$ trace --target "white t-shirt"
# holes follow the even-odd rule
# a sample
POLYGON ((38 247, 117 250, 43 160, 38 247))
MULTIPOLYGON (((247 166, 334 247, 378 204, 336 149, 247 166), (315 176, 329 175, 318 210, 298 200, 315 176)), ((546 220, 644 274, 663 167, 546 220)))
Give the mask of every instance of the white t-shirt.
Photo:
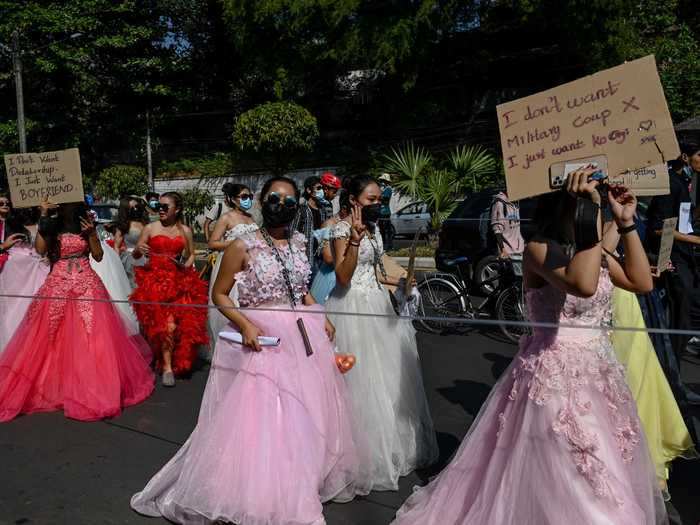
POLYGON ((205 218, 215 222, 223 215, 231 210, 224 201, 220 203, 216 202, 210 209, 205 212, 205 218), (219 215, 219 206, 221 206, 221 212, 219 215))

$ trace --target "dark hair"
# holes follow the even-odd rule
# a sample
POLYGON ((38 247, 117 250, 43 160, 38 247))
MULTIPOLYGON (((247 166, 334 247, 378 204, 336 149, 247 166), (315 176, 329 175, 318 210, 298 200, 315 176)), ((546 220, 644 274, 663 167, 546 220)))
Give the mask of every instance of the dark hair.
POLYGON ((274 176, 265 182, 262 188, 259 197, 260 204, 264 203, 265 197, 269 191, 272 185, 277 182, 281 182, 286 183, 293 187, 296 199, 299 200, 300 194, 298 187, 293 179, 285 176, 274 176))
POLYGON ((157 199, 160 197, 158 193, 154 192, 147 192, 145 195, 145 200, 150 202, 151 198, 157 199))
POLYGON ((88 207, 83 201, 71 203, 61 204, 58 208, 58 215, 54 217, 46 217, 41 219, 39 223, 39 232, 45 240, 47 245, 47 255, 52 264, 59 260, 60 256, 60 241, 59 236, 63 233, 70 233, 79 234, 81 231, 80 218, 87 218, 88 214, 88 207))
POLYGON ((244 190, 251 190, 247 185, 234 183, 227 183, 223 186, 222 190, 224 194, 228 199, 232 200, 236 198, 244 190))
POLYGON ((307 177, 304 181, 304 192, 305 196, 315 185, 320 184, 321 180, 320 177, 316 176, 309 176, 311 177, 307 177))
MULTIPOLYGON (((17 209, 13 208, 12 201, 10 195, 4 191, 0 191, 0 197, 6 198, 9 202, 10 211, 5 220, 5 238, 15 234, 20 234, 30 237, 29 231, 26 228, 24 218, 25 214, 24 209, 17 209)), ((27 209, 29 212, 31 209, 27 209)))
POLYGON ((349 210, 352 206, 350 200, 350 195, 357 199, 369 185, 374 184, 379 185, 378 181, 372 176, 364 174, 359 174, 354 176, 344 178, 342 182, 342 187, 339 198, 340 207, 349 210))
POLYGON ((183 199, 180 193, 176 192, 166 192, 161 195, 160 198, 168 198, 174 201, 175 207, 180 210, 177 215, 176 219, 178 222, 182 222, 184 209, 183 208, 183 199))
POLYGON ((12 209, 12 214, 16 217, 20 224, 24 227, 31 225, 37 224, 40 216, 40 207, 31 207, 29 208, 12 209))
POLYGON ((687 138, 679 142, 679 145, 681 153, 686 155, 691 156, 699 152, 700 152, 700 142, 697 140, 687 138))
POLYGON ((542 195, 537 198, 535 211, 532 219, 536 231, 536 235, 553 240, 564 246, 572 244, 574 240, 572 237, 574 213, 576 208, 576 200, 567 192, 563 190, 559 190, 554 192, 542 195))
POLYGON ((120 201, 116 223, 117 228, 124 234, 128 233, 131 221, 138 221, 145 225, 149 222, 148 216, 145 205, 141 199, 133 197, 123 197, 120 201), (132 218, 130 213, 131 209, 130 202, 135 200, 136 204, 136 208, 139 212, 139 218, 137 219, 132 218))

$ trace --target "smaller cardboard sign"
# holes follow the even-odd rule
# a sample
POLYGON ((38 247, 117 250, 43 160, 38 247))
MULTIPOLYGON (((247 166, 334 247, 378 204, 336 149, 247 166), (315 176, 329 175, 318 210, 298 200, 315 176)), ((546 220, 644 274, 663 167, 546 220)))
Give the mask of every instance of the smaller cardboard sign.
POLYGON ((668 172, 660 167, 680 154, 672 122, 658 74, 654 57, 650 55, 540 93, 497 106, 505 173, 509 198, 516 200, 553 191, 550 168, 566 163, 603 155, 607 160, 607 174, 612 181, 627 181, 638 195, 655 195, 669 193, 668 172))
POLYGON ((46 197, 54 203, 82 202, 84 198, 79 150, 75 148, 64 150, 39 153, 9 154, 4 156, 6 170, 11 197, 14 207, 18 208, 38 206, 46 197))
POLYGON ((675 231, 678 219, 674 217, 674 218, 665 219, 663 222, 662 234, 661 236, 659 253, 657 261, 657 269, 655 275, 658 276, 664 271, 668 269, 672 249, 674 240, 674 231, 675 231))
POLYGON ((408 266, 405 284, 404 293, 404 297, 409 297, 413 286, 412 281, 415 276, 415 262, 417 250, 417 246, 420 236, 422 230, 420 228, 416 233, 414 237, 413 242, 410 248, 408 266))
MULTIPOLYGON (((390 256, 383 254, 382 257, 382 262, 385 270, 388 276, 393 278, 397 280, 407 276, 406 270, 390 256)), ((385 288, 392 293, 396 293, 396 287, 391 285, 385 285, 385 288)))

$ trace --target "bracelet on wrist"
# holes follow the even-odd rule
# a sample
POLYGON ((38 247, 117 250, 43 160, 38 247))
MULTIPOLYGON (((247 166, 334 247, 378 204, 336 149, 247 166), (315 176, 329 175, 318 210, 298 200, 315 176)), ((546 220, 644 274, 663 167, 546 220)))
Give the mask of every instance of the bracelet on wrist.
POLYGON ((620 235, 624 235, 632 232, 637 230, 636 224, 631 224, 631 225, 623 227, 618 227, 617 231, 620 235))
POLYGON ((350 240, 349 245, 356 247, 358 247, 360 246, 360 242, 358 241, 351 241, 350 240))

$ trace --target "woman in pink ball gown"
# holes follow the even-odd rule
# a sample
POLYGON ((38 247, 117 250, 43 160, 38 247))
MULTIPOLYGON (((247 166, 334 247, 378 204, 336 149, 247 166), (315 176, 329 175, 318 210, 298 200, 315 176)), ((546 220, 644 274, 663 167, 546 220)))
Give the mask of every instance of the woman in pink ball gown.
POLYGON ((527 245, 524 257, 524 280, 529 316, 533 322, 554 324, 559 328, 535 327, 532 335, 522 338, 518 355, 494 388, 453 459, 441 474, 425 487, 416 490, 397 513, 395 525, 653 525, 667 523, 666 512, 635 404, 605 328, 611 325, 613 285, 636 292, 648 292, 653 287, 650 269, 633 221, 637 199, 624 188, 611 185, 607 200, 622 235, 626 257, 622 264, 602 251, 600 240, 600 197, 595 180, 588 182, 593 169, 584 169, 569 176, 568 192, 562 191, 541 198, 535 218, 539 234, 527 245), (590 209, 589 242, 574 238, 574 213, 577 203, 590 209))
POLYGON ((86 421, 97 420, 118 415, 123 408, 143 401, 153 390, 154 380, 147 358, 141 354, 146 342, 130 338, 120 315, 110 302, 108 294, 99 278, 89 265, 89 254, 99 261, 102 256, 100 242, 83 203, 60 205, 57 217, 48 217, 49 210, 58 207, 45 201, 42 205, 42 217, 36 242, 37 253, 48 255, 52 269, 0 359, 0 421, 8 421, 21 414, 62 410, 67 417, 86 421))
POLYGON ((227 331, 240 330, 242 345, 219 336, 196 428, 176 455, 131 500, 132 507, 140 513, 184 524, 231 523, 242 525, 323 525, 322 501, 349 501, 360 489, 355 485, 359 468, 358 450, 353 439, 348 393, 334 356, 332 338, 334 329, 308 293, 309 264, 306 258, 304 237, 297 233, 290 239, 289 225, 295 214, 298 193, 292 180, 275 177, 262 189, 264 225, 260 232, 235 240, 224 252, 220 271, 213 288, 213 299, 230 322, 227 331), (233 310, 229 292, 236 281, 239 301, 244 311, 233 310), (259 335, 281 338, 278 346, 260 346, 259 335), (303 319, 311 348, 306 348, 296 320, 303 319), (296 302, 296 311, 289 311, 296 302))

